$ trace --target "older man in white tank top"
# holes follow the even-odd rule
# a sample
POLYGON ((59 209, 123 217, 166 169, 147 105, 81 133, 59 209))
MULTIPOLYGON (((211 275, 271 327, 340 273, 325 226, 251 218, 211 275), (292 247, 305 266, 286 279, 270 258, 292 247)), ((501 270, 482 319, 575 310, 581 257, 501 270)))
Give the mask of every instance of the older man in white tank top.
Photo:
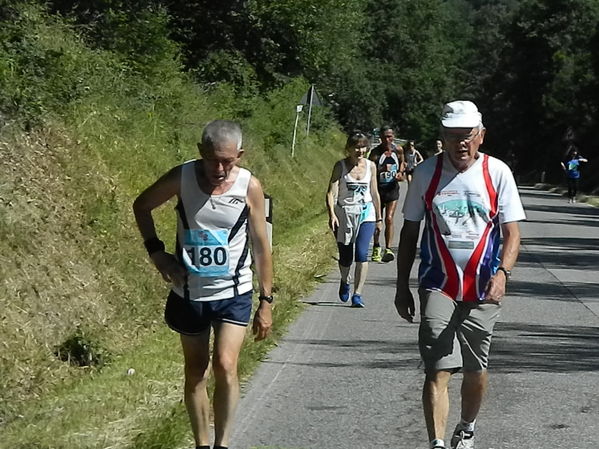
POLYGON ((239 392, 239 382, 237 376, 237 360, 251 315, 252 301, 252 281, 250 241, 257 271, 260 303, 254 317, 253 330, 257 339, 266 338, 272 327, 272 259, 266 228, 263 193, 260 183, 250 172, 236 165, 243 153, 241 127, 233 122, 218 119, 205 126, 199 148, 202 159, 189 161, 173 168, 140 194, 134 204, 135 217, 150 258, 164 279, 172 284, 165 311, 167 325, 180 334, 185 363, 185 385, 184 396, 197 449, 210 449, 210 406, 206 388, 210 365, 210 333, 214 329, 212 362, 215 380, 214 413, 215 449, 227 448, 239 392), (151 212, 174 196, 178 197, 176 247, 174 254, 166 252, 164 244, 157 236, 151 212))

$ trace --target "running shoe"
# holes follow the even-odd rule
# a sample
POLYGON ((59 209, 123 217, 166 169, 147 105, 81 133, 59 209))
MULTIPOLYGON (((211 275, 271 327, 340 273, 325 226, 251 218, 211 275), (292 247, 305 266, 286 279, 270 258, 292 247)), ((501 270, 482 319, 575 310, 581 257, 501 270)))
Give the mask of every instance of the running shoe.
POLYGON ((466 431, 458 424, 455 429, 451 441, 451 449, 474 449, 474 432, 470 431, 466 431))
POLYGON ((372 262, 381 262, 381 248, 380 246, 377 246, 373 247, 372 257, 371 258, 372 262))
POLYGON ((362 298, 360 294, 354 294, 352 297, 352 307, 357 308, 364 308, 365 306, 362 300, 362 298))
POLYGON ((350 284, 346 283, 341 280, 340 282, 339 293, 339 299, 343 302, 347 302, 349 298, 350 288, 350 284))
POLYGON ((391 249, 387 248, 382 256, 382 262, 386 262, 385 263, 392 261, 395 257, 393 252, 391 249))

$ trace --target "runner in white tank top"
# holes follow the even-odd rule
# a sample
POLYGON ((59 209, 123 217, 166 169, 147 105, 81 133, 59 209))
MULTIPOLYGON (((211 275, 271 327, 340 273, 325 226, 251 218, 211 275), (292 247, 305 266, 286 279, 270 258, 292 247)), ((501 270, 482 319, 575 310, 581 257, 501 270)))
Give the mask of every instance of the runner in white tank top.
POLYGON ((246 170, 236 166, 243 152, 241 129, 235 122, 219 120, 209 123, 204 129, 199 147, 202 160, 186 162, 172 169, 139 195, 134 204, 135 217, 150 258, 165 280, 173 285, 167 302, 165 317, 168 325, 180 333, 185 361, 185 400, 197 448, 211 448, 210 414, 206 384, 211 357, 210 350, 211 327, 215 330, 212 357, 216 382, 214 397, 223 401, 215 407, 214 447, 227 447, 239 391, 237 376, 237 360, 251 315, 252 272, 249 245, 250 240, 258 278, 260 304, 254 316, 253 329, 257 339, 266 339, 272 327, 272 259, 266 228, 263 191, 259 181, 246 170), (177 244, 175 254, 166 253, 164 243, 157 238, 152 211, 176 196, 178 200, 177 244))
POLYGON ((355 262, 355 275, 354 290, 351 303, 353 307, 365 307, 361 295, 367 272, 368 245, 374 233, 375 225, 380 231, 381 225, 381 215, 380 200, 377 187, 376 165, 364 157, 368 148, 368 139, 363 133, 356 133, 349 136, 345 149, 348 157, 337 162, 334 166, 326 197, 326 201, 329 214, 329 225, 336 238, 339 251, 339 266, 341 277, 339 292, 339 298, 344 302, 348 302, 350 288, 349 277, 353 258, 355 262))
POLYGON ((220 300, 233 297, 250 291, 252 287, 251 257, 249 253, 247 195, 251 174, 248 170, 240 168, 235 182, 227 191, 220 195, 209 195, 200 188, 196 174, 201 172, 201 161, 191 161, 181 165, 181 185, 180 199, 176 209, 178 213, 177 240, 177 258, 181 264, 188 268, 187 283, 182 286, 173 285, 172 289, 180 296, 196 301, 220 300))

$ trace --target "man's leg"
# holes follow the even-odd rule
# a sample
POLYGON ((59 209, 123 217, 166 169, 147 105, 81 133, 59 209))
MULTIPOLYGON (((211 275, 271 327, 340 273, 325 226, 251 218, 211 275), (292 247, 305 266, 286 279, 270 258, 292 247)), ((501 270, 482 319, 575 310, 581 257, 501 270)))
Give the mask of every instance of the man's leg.
POLYGON ((474 372, 464 372, 461 389, 462 401, 462 406, 461 417, 464 422, 473 422, 476 418, 479 412, 483 398, 486 392, 488 383, 488 373, 486 369, 482 371, 474 372))
MULTIPOLYGON (((421 309, 421 322, 419 328, 419 348, 422 359, 425 365, 426 375, 422 394, 423 406, 429 441, 443 440, 446 432, 449 405, 448 384, 452 373, 462 366, 462 356, 458 340, 456 336, 456 329, 459 324, 460 318, 457 308, 456 302, 439 292, 427 290, 420 288, 419 293, 421 309)), ((443 447, 444 442, 435 441, 435 447, 443 447)))
POLYGON ((209 420, 209 400, 207 392, 207 380, 209 375, 210 355, 209 348, 210 328, 208 327, 203 333, 197 336, 193 336, 181 335, 181 340, 185 363, 185 375, 184 400, 189 417, 196 445, 199 446, 208 446, 210 437, 209 420))
POLYGON ((572 178, 567 178, 568 194, 569 200, 571 201, 574 197, 574 183, 572 178))
POLYGON ((394 216, 397 204, 397 199, 396 201, 392 201, 388 203, 385 212, 384 210, 385 224, 385 236, 386 248, 390 250, 394 235, 394 216))
MULTIPOLYGON (((380 245, 380 231, 375 227, 373 239, 373 245, 372 262, 381 262, 382 251, 380 245)), ((381 213, 384 218, 387 208, 387 203, 385 203, 383 199, 383 195, 379 189, 379 194, 381 197, 381 213)))
POLYGON ((217 323, 215 327, 213 366, 215 380, 214 403, 215 446, 227 447, 232 428, 236 408, 239 398, 239 384, 237 368, 239 354, 246 332, 246 327, 227 323, 217 323))
POLYGON ((436 439, 443 440, 445 435, 448 415, 449 405, 448 384, 452 374, 448 371, 437 371, 426 375, 422 395, 423 407, 427 430, 430 442, 436 439))
POLYGON ((462 402, 461 419, 454 430, 451 443, 451 448, 470 448, 474 447, 475 421, 480 410, 483 399, 487 389, 488 381, 488 374, 487 370, 489 353, 494 327, 500 315, 501 305, 495 304, 481 304, 469 310, 463 302, 460 309, 465 315, 457 333, 462 351, 464 375, 461 388, 462 402))

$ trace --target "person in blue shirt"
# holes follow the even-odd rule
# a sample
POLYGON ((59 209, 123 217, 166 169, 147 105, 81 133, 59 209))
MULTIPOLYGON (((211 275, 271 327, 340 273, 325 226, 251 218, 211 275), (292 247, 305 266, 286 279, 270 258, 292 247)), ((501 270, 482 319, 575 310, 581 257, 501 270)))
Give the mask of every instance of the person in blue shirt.
POLYGON ((567 159, 560 163, 566 175, 567 181, 569 203, 575 203, 581 175, 580 170, 581 162, 589 162, 586 158, 582 157, 575 148, 574 148, 569 151, 567 159))

